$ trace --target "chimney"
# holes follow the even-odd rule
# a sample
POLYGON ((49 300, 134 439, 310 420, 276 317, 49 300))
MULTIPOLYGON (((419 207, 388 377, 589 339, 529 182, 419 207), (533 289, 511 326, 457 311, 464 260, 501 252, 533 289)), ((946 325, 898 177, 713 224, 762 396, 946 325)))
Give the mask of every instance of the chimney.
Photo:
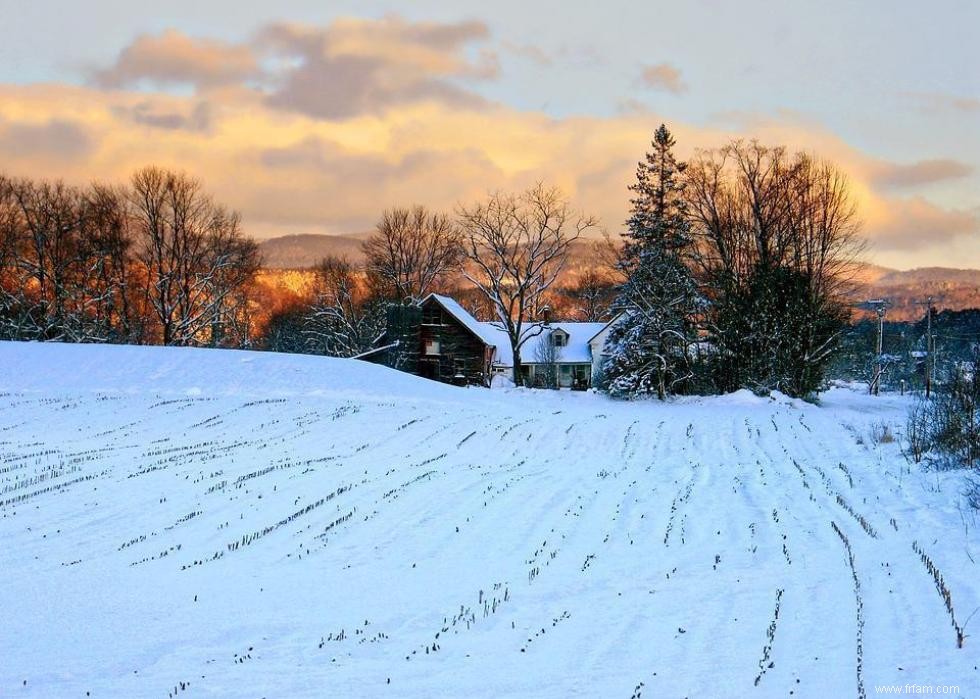
POLYGON ((545 325, 549 325, 551 321, 551 310, 550 306, 546 306, 542 307, 541 311, 542 321, 545 325))

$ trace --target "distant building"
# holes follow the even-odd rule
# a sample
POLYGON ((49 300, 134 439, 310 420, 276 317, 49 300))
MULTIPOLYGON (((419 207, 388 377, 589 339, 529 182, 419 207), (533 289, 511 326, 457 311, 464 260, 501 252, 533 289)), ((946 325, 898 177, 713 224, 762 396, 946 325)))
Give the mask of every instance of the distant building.
MULTIPOLYGON (((395 308, 389 315, 389 330, 378 342, 378 348, 358 357, 365 360, 388 365, 423 377, 450 383, 489 386, 496 375, 513 380, 513 356, 508 335, 498 323, 478 321, 451 297, 431 294, 423 300, 420 308, 395 308)), ((521 348, 522 372, 526 385, 583 389, 589 388, 601 362, 603 348, 611 323, 543 322, 539 333, 528 339, 521 348)))

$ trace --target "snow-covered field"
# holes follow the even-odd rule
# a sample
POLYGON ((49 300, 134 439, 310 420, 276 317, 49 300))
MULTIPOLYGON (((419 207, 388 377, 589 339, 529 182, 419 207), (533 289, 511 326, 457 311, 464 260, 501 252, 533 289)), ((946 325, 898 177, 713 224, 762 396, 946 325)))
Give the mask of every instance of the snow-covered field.
POLYGON ((874 438, 885 423, 900 437, 904 400, 836 388, 819 406, 741 394, 711 399, 621 405, 592 394, 456 389, 354 361, 225 351, 0 343, 0 697, 341 697, 366 696, 835 697, 876 696, 876 685, 958 686, 959 696, 980 696, 980 623, 975 616, 962 649, 927 559, 948 588, 959 625, 980 605, 978 523, 959 510, 959 474, 924 473, 905 464, 898 443, 874 438))

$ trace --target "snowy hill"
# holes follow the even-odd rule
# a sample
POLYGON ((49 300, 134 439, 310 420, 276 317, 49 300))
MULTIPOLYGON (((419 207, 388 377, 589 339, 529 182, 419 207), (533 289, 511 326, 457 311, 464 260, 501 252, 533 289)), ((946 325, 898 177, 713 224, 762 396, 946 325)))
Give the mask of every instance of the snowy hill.
POLYGON ((958 510, 959 474, 924 474, 906 464, 896 443, 876 438, 883 423, 896 434, 903 420, 904 400, 834 389, 820 407, 745 394, 668 404, 619 404, 591 394, 457 389, 349 360, 224 351, 0 343, 0 697, 349 697, 355 696, 874 697, 877 685, 958 685, 960 697, 980 695, 980 639, 968 636, 962 650, 927 560, 944 579, 960 626, 980 603, 976 523, 958 510))

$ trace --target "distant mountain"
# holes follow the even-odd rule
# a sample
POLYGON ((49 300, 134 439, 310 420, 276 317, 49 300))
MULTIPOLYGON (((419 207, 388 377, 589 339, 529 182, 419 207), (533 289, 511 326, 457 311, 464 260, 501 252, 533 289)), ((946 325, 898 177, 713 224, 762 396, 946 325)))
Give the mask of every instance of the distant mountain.
POLYGON ((877 282, 884 277, 897 272, 897 270, 892 269, 868 263, 860 266, 856 272, 855 281, 861 284, 872 284, 877 282))
MULTIPOLYGON (((854 299, 887 298, 892 303, 887 317, 892 320, 915 320, 924 316, 924 301, 930 294, 937 309, 961 310, 968 308, 980 308, 980 270, 932 267, 901 271, 867 263, 857 273, 858 289, 854 299)), ((364 261, 360 245, 371 233, 357 233, 334 236, 318 234, 292 235, 273 238, 260 242, 260 248, 265 258, 265 267, 269 269, 301 269, 310 267, 318 260, 328 255, 345 257, 355 264, 364 261)), ((566 281, 574 280, 584 270, 601 263, 599 259, 607 252, 593 241, 579 240, 572 245, 565 277, 566 281)))
MULTIPOLYGON (((362 262, 364 258, 361 248, 362 242, 370 236, 370 232, 342 235, 304 234, 282 236, 260 241, 259 246, 264 258, 264 267, 268 269, 303 269, 311 267, 319 260, 328 255, 343 257, 356 264, 362 262)), ((574 241, 571 247, 568 270, 575 271, 595 263, 594 241, 574 241)))
POLYGON ((969 308, 980 308, 980 270, 931 267, 902 271, 876 268, 875 273, 866 276, 858 294, 864 298, 886 298, 892 303, 887 315, 890 320, 915 320, 925 316, 925 302, 928 296, 932 296, 934 306, 939 310, 961 310, 969 308))
POLYGON ((259 246, 264 258, 264 267, 271 269, 299 269, 311 267, 319 260, 329 255, 344 257, 354 263, 362 262, 361 243, 370 235, 368 232, 343 235, 303 234, 283 236, 260 241, 259 246))

